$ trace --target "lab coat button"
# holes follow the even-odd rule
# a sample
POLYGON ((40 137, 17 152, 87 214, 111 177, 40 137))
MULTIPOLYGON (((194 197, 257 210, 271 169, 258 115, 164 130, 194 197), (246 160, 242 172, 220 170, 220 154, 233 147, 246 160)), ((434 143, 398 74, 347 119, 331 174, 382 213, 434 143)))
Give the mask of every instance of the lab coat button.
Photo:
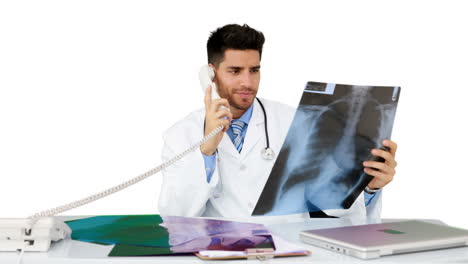
POLYGON ((242 164, 241 163, 240 170, 245 170, 246 169, 246 165, 242 164))
POLYGON ((249 208, 252 209, 253 209, 254 206, 253 203, 249 202, 248 205, 249 208))

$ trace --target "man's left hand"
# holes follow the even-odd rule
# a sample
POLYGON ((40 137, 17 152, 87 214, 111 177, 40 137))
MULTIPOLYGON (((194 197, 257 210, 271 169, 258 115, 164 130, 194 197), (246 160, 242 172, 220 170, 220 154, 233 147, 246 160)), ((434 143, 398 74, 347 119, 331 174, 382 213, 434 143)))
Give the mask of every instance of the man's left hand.
POLYGON ((385 159, 384 162, 371 161, 367 161, 363 162, 364 172, 374 177, 368 185, 369 189, 378 189, 382 188, 392 181, 396 172, 395 168, 397 165, 395 158, 397 148, 397 144, 390 140, 383 140, 383 145, 389 148, 389 151, 378 149, 372 149, 371 154, 385 159))

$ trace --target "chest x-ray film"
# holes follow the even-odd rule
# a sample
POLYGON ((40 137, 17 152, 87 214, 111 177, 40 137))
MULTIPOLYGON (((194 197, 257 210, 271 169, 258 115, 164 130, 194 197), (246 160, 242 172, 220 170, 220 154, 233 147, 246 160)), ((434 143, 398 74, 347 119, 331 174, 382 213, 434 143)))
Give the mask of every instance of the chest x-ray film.
POLYGON ((364 173, 362 162, 376 157, 370 154, 371 148, 382 148, 382 141, 390 138, 401 87, 365 86, 347 85, 312 82, 308 82, 304 92, 285 141, 270 175, 254 210, 253 215, 280 215, 309 212, 315 212, 328 209, 348 209, 372 179, 372 177, 364 173))

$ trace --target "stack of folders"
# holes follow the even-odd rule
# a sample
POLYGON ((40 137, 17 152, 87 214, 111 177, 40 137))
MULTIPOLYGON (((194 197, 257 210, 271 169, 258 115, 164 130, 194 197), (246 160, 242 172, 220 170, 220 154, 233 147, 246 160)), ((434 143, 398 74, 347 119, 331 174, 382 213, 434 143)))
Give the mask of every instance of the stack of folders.
POLYGON ((195 254, 202 259, 231 259, 244 258, 265 259, 277 256, 292 256, 307 255, 311 252, 302 249, 276 236, 274 237, 262 224, 246 223, 230 221, 172 216, 148 215, 112 215, 85 218, 66 222, 72 230, 71 239, 103 245, 114 245, 108 256, 112 257, 123 256, 150 256, 195 254))

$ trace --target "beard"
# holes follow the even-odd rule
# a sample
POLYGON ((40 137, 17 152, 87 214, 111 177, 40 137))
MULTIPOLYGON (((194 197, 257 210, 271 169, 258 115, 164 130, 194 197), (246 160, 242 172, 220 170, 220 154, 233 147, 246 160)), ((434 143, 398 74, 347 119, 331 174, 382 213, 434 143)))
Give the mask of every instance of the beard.
POLYGON ((225 97, 228 101, 230 105, 231 106, 237 109, 242 110, 247 110, 252 104, 255 99, 257 91, 256 91, 252 89, 236 89, 238 90, 234 90, 231 94, 229 94, 225 97), (237 93, 240 92, 244 92, 252 94, 247 97, 242 97, 237 93))

